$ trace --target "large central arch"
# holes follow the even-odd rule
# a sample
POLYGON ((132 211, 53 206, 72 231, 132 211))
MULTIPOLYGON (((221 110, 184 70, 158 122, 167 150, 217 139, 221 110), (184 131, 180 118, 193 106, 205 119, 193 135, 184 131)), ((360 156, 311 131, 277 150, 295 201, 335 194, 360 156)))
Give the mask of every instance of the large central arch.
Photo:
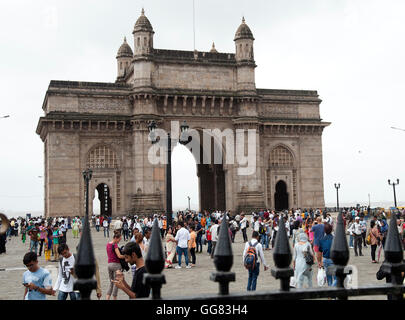
POLYGON ((192 138, 193 145, 186 145, 193 155, 196 162, 197 170, 199 197, 199 210, 202 211, 206 210, 210 212, 217 210, 226 211, 225 175, 223 159, 225 159, 225 151, 221 142, 215 136, 203 133, 202 129, 196 128, 190 131, 192 138), (198 152, 193 152, 193 146, 199 148, 198 152))

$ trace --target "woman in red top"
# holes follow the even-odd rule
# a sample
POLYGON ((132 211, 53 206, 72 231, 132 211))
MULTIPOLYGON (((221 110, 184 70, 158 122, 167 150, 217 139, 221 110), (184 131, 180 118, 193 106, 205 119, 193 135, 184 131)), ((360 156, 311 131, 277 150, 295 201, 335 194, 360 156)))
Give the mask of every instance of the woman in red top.
POLYGON ((212 238, 210 229, 209 227, 206 231, 206 238, 208 245, 207 253, 210 254, 211 254, 212 246, 212 238))
POLYGON ((124 259, 125 257, 121 254, 119 250, 118 245, 122 238, 120 230, 115 230, 113 238, 111 242, 107 243, 106 248, 108 259, 108 265, 109 283, 109 287, 106 294, 106 300, 110 299, 111 293, 113 296, 114 301, 117 299, 118 289, 112 281, 115 280, 115 275, 117 270, 121 270, 122 268, 119 259, 124 259))

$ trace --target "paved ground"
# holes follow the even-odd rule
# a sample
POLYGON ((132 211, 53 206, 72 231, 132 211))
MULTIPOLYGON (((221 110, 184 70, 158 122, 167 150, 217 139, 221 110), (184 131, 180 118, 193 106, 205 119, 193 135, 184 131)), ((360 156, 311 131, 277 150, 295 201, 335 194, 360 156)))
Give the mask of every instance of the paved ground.
MULTIPOLYGON (((218 292, 218 284, 209 280, 211 274, 215 269, 213 262, 206 252, 208 246, 203 246, 203 253, 197 253, 197 267, 190 269, 172 269, 164 270, 167 284, 162 287, 162 297, 172 297, 214 293, 218 292)), ((27 243, 23 245, 19 236, 7 243, 7 253, 0 255, 0 269, 7 269, 0 271, 0 299, 18 300, 23 298, 22 274, 25 270, 22 260, 23 256, 30 247, 27 243)), ((353 249, 350 249, 351 256, 349 264, 357 266, 358 272, 358 282, 360 286, 383 283, 377 280, 375 274, 381 264, 371 264, 370 249, 363 249, 364 257, 354 257, 353 249)), ((231 283, 229 292, 245 292, 247 282, 247 273, 242 264, 242 256, 244 245, 241 232, 238 232, 233 246, 234 260, 232 271, 236 273, 236 282, 231 283)), ((103 300, 108 286, 107 261, 105 246, 109 239, 103 237, 103 232, 98 232, 92 227, 92 236, 95 253, 100 265, 103 295, 103 300)), ((273 278, 269 270, 265 272, 261 269, 256 290, 279 289, 279 281, 273 278)), ((48 268, 52 272, 54 284, 57 274, 57 262, 51 262, 45 264, 44 256, 40 256, 39 261, 41 266, 48 268)), ((74 253, 79 239, 73 239, 70 229, 68 235, 68 244, 74 253)), ((274 266, 271 250, 265 252, 265 258, 270 266, 274 266)), ((121 290, 118 295, 118 299, 129 299, 121 290)), ((130 272, 125 275, 128 280, 133 280, 130 272)), ((371 299, 387 299, 383 296, 375 296, 371 299)), ((316 272, 314 272, 313 285, 316 286, 316 272)), ((47 296, 47 300, 55 300, 56 297, 47 296)), ((92 299, 97 299, 93 290, 92 299)), ((367 297, 359 297, 359 299, 367 299, 367 297)), ((252 233, 250 228, 248 235, 252 233)), ((383 260, 383 251, 381 257, 383 260)))

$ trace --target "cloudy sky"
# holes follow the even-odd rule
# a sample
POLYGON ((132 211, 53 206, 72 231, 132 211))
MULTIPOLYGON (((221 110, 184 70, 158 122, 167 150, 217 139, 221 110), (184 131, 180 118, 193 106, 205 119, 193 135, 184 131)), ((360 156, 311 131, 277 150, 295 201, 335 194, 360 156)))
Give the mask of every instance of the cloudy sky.
MULTIPOLYGON (((335 203, 336 193, 333 183, 341 182, 340 197, 342 203, 367 203, 369 193, 372 201, 392 201, 392 187, 388 186, 387 179, 401 179, 396 193, 399 201, 405 200, 405 172, 403 168, 405 131, 395 130, 390 127, 405 128, 405 109, 403 97, 405 90, 405 18, 405 2, 401 0, 274 0, 252 1, 230 0, 195 0, 196 50, 208 51, 214 41, 219 52, 234 52, 233 37, 243 14, 255 37, 256 83, 257 88, 317 90, 322 100, 320 118, 333 123, 323 133, 323 150, 325 203, 335 203)), ((11 115, 0 120, 0 151, 0 211, 43 211, 43 143, 35 133, 39 117, 43 115, 41 107, 50 80, 64 80, 114 82, 116 77, 116 53, 125 35, 132 47, 132 30, 143 6, 155 32, 154 48, 193 50, 193 0, 122 0, 118 1, 96 0, 65 1, 45 0, 1 0, 0 5, 0 116, 11 115)), ((191 179, 196 167, 186 153, 176 150, 173 155, 174 167, 174 206, 187 207, 187 194, 197 206, 197 179, 191 179)))

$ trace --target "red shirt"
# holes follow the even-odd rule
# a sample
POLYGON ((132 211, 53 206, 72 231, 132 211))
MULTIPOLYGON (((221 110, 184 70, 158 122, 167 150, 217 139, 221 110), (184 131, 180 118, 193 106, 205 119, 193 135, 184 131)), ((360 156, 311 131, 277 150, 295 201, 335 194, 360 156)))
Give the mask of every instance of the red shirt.
POLYGON ((211 235, 211 231, 208 229, 206 232, 206 237, 207 241, 211 241, 212 239, 211 235))

